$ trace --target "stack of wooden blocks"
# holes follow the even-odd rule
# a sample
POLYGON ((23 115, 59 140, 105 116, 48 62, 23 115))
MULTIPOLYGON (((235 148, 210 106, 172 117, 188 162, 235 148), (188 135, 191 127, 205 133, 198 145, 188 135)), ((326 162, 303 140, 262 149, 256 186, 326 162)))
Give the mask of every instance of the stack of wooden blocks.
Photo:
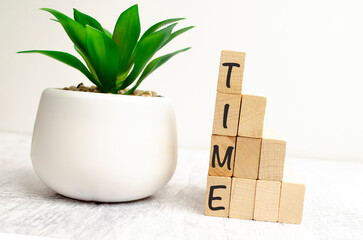
POLYGON ((302 220, 305 190, 305 185, 294 182, 283 182, 284 165, 286 148, 286 142, 274 133, 268 133, 263 130, 266 102, 266 97, 241 94, 245 57, 245 53, 232 51, 222 51, 221 56, 212 136, 211 141, 210 161, 207 184, 205 215, 244 219, 299 224, 302 220))

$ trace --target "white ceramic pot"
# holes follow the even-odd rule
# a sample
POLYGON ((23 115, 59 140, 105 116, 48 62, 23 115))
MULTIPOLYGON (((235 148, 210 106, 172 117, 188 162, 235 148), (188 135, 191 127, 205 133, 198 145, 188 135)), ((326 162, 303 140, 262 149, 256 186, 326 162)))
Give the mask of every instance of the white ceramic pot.
POLYGON ((65 196, 86 201, 117 202, 135 200, 150 196, 166 185, 175 171, 177 160, 177 143, 175 117, 173 107, 167 98, 161 97, 143 97, 69 91, 58 89, 46 89, 42 94, 35 123, 31 151, 31 157, 34 170, 43 182, 53 190, 65 196))

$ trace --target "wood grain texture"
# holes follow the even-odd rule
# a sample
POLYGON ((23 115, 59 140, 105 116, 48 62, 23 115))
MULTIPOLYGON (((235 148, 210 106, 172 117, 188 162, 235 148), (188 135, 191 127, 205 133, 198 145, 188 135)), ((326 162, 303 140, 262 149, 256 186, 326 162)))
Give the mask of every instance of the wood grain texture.
POLYGON ((228 217, 230 198, 231 181, 231 177, 208 176, 207 179, 207 186, 205 206, 205 215, 212 216, 224 217, 228 217))
POLYGON ((236 149, 235 164, 234 169, 233 176, 241 178, 253 179, 257 179, 258 177, 259 165, 260 159, 261 143, 261 139, 253 138, 241 137, 237 137, 236 149))
POLYGON ((235 153, 236 137, 224 136, 216 135, 212 135, 211 140, 210 160, 209 163, 209 170, 208 174, 211 176, 232 176, 234 165, 235 153))
POLYGON ((277 222, 278 220, 279 204, 280 194, 281 182, 277 181, 273 181, 257 180, 256 187, 255 206, 254 211, 254 215, 253 219, 255 220, 264 221, 277 222))
POLYGON ((254 211, 255 194, 256 186, 256 180, 247 179, 232 177, 231 197, 229 215, 230 218, 234 218, 252 220, 254 211))
POLYGON ((300 224, 302 221, 303 212, 304 204, 305 189, 305 185, 301 184, 290 183, 282 182, 281 189, 280 204, 278 222, 285 223, 300 224))
POLYGON ((284 167, 286 148, 286 141, 278 139, 266 138, 262 138, 261 149, 260 163, 258 179, 267 180, 278 181, 282 181, 283 177, 284 167))
POLYGON ((216 98, 215 111, 214 115, 213 130, 213 134, 231 136, 237 136, 237 131, 239 118, 241 99, 241 95, 237 95, 221 93, 217 93, 216 98))
POLYGON ((234 94, 241 94, 242 88, 243 76, 245 60, 246 53, 242 52, 232 51, 228 51, 222 50, 221 54, 219 70, 219 73, 217 89, 218 92, 234 94))
POLYGON ((265 97, 250 95, 242 94, 242 101, 241 106, 239 123, 238 132, 238 136, 251 137, 256 138, 260 138, 262 137, 264 121, 266 104, 266 99, 265 97))

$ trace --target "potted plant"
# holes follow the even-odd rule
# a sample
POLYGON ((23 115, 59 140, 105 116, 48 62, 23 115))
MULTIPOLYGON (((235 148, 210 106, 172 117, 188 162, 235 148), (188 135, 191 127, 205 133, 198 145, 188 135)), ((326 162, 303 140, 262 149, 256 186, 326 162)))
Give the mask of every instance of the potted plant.
POLYGON ((163 187, 171 178, 175 170, 177 158, 177 143, 175 119, 173 107, 167 98, 158 96, 152 92, 137 91, 136 89, 147 76, 175 55, 190 49, 186 48, 152 59, 154 54, 177 36, 192 28, 188 27, 173 31, 174 26, 183 18, 169 19, 156 23, 140 36, 140 26, 138 6, 134 5, 123 12, 118 19, 112 34, 108 31, 95 19, 74 9, 74 19, 52 9, 41 9, 50 13, 55 17, 54 21, 60 23, 72 41, 76 50, 87 65, 74 56, 64 52, 39 50, 23 51, 19 53, 38 53, 46 55, 64 63, 82 72, 95 86, 87 87, 80 84, 76 87, 60 89, 45 89, 42 94, 34 127, 31 151, 31 157, 34 170, 43 182, 53 190, 65 196, 86 201, 117 202, 140 199, 151 195, 163 187), (154 97, 129 96, 131 95, 148 95, 154 97))

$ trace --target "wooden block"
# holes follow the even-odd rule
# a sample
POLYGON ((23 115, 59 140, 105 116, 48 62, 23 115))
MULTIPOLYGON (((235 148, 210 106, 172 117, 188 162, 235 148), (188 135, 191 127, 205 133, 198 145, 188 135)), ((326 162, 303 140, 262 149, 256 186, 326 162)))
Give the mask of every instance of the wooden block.
POLYGON ((219 74, 217 90, 219 92, 234 94, 241 94, 243 77, 244 68, 245 60, 246 53, 242 52, 230 51, 226 51, 222 50, 221 55, 219 70, 219 74))
POLYGON ((256 184, 256 180, 238 178, 232 177, 231 197, 229 215, 230 218, 234 218, 252 220, 253 216, 254 208, 255 196, 256 184))
POLYGON ((266 104, 266 98, 258 96, 248 95, 243 94, 242 99, 240 115, 238 131, 238 136, 251 137, 256 138, 260 138, 262 137, 264 121, 266 104))
POLYGON ((230 198, 231 181, 231 177, 208 176, 207 179, 207 189, 206 194, 205 211, 205 215, 211 216, 228 217, 230 198))
POLYGON ((250 179, 257 179, 258 177, 259 166, 261 146, 261 139, 253 138, 241 137, 237 137, 235 162, 233 176, 236 177, 250 179))
POLYGON ((241 95, 226 94, 222 93, 217 93, 216 98, 215 110, 213 126, 213 134, 231 136, 237 136, 237 132, 239 116, 241 100, 241 95))
POLYGON ((210 160, 209 169, 209 176, 232 176, 234 166, 235 152, 235 147, 236 137, 224 136, 216 135, 212 135, 211 142, 210 160))
POLYGON ((278 222, 287 223, 300 224, 302 220, 304 203, 305 189, 305 185, 301 184, 290 183, 282 182, 281 189, 280 205, 279 212, 278 222))
POLYGON ((255 206, 254 211, 254 215, 253 219, 255 220, 264 221, 277 222, 278 220, 279 205, 280 193, 281 182, 277 181, 273 181, 257 180, 256 187, 255 206))
POLYGON ((283 177, 286 148, 286 141, 285 141, 279 137, 270 135, 265 130, 264 137, 262 140, 261 146, 261 150, 260 163, 258 179, 267 180, 278 181, 282 181, 283 177))

